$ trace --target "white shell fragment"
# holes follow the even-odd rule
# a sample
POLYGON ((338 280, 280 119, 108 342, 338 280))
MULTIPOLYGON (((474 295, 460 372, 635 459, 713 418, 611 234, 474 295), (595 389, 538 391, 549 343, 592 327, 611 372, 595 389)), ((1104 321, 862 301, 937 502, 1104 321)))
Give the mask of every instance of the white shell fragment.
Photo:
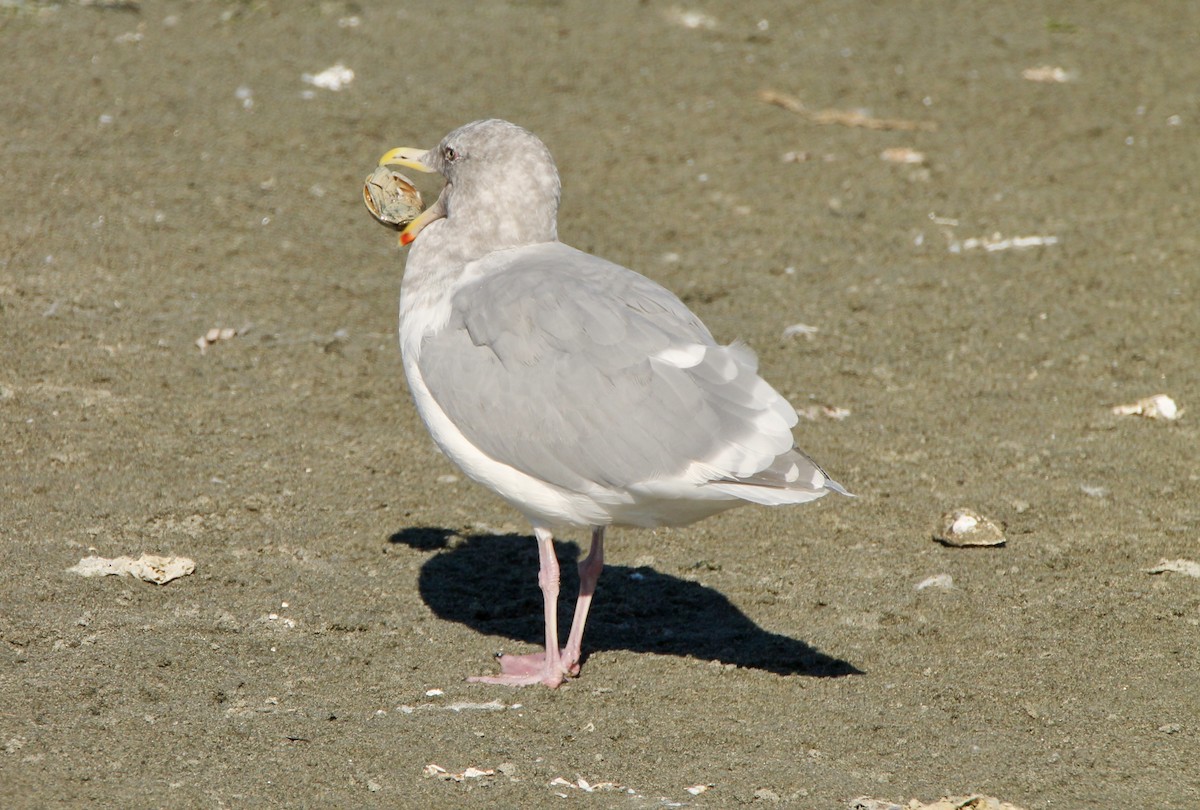
POLYGON ((234 338, 246 334, 250 329, 249 325, 236 329, 231 327, 219 328, 215 327, 210 329, 203 335, 197 338, 194 343, 199 349, 202 355, 205 354, 208 347, 218 342, 230 340, 234 338))
POLYGON ((418 711, 448 711, 457 713, 465 711, 481 711, 485 712, 502 711, 507 709, 516 710, 522 708, 522 704, 517 703, 510 706, 503 703, 497 699, 486 703, 461 701, 445 704, 429 702, 414 706, 410 705, 401 705, 395 708, 404 714, 413 714, 418 711))
POLYGON ((802 336, 810 340, 819 332, 819 327, 801 323, 794 323, 784 328, 781 338, 785 339, 802 336))
POLYGON ((301 79, 306 83, 319 88, 337 92, 350 84, 356 78, 353 70, 340 63, 336 64, 316 74, 302 74, 301 79))
POLYGON ((1183 413, 1172 398, 1165 394, 1157 394, 1130 404, 1114 406, 1111 411, 1116 415, 1137 415, 1152 419, 1171 421, 1178 419, 1183 413))
POLYGON ((1069 81, 1073 78, 1071 73, 1061 67, 1057 66, 1044 65, 1025 69, 1022 72, 1021 77, 1029 81, 1044 83, 1064 83, 1069 81))
POLYGON ((949 245, 949 252, 956 254, 981 249, 987 252, 995 252, 1016 249, 1056 245, 1059 241, 1057 237, 1052 235, 1040 235, 1005 237, 997 231, 989 237, 973 237, 960 241, 952 240, 949 245))
POLYGON ((816 404, 798 408, 797 413, 799 417, 814 421, 820 418, 827 418, 837 421, 841 421, 847 418, 851 415, 851 411, 843 407, 825 404, 816 404))
POLYGON ((1200 578, 1200 563, 1184 559, 1169 560, 1163 559, 1157 564, 1145 571, 1150 574, 1173 573, 1178 573, 1193 577, 1200 578))
POLYGON ((976 794, 965 796, 956 796, 944 797, 928 804, 914 798, 905 804, 900 804, 884 799, 879 799, 863 796, 850 800, 849 810, 1023 810, 1018 806, 993 797, 976 794))
POLYGON ((946 546, 959 547, 1001 546, 1007 542, 1001 528, 989 519, 971 510, 960 508, 942 515, 938 526, 933 533, 933 539, 946 546))
POLYGON ((497 699, 486 703, 481 702, 459 701, 448 704, 442 707, 444 710, 458 713, 464 711, 481 711, 485 712, 500 711, 510 708, 497 699))
POLYGON ((959 514, 953 521, 950 527, 950 531, 955 534, 960 534, 970 532, 975 530, 979 523, 978 519, 975 516, 967 514, 959 514))
POLYGON ((907 147, 892 147, 883 150, 880 155, 881 159, 887 162, 901 164, 924 164, 926 161, 926 155, 918 150, 907 147))
POLYGON ((374 218, 382 224, 393 229, 400 230, 419 215, 423 208, 423 202, 419 192, 409 178, 384 166, 379 166, 366 178, 363 191, 364 203, 374 218))
POLYGON ((697 10, 684 9, 674 5, 663 14, 667 21, 685 28, 695 30, 716 30, 719 24, 716 18, 701 11, 697 10))
POLYGON ((950 590, 954 589, 953 578, 950 574, 945 573, 927 577, 916 585, 915 589, 919 591, 931 588, 942 590, 950 590))
POLYGON ((437 764, 431 763, 424 766, 423 773, 425 777, 435 777, 441 780, 461 782, 467 779, 477 779, 488 776, 492 776, 496 773, 495 769, 481 769, 473 767, 468 767, 463 772, 450 772, 437 764))
POLYGON ((144 581, 161 585, 194 572, 195 564, 193 560, 183 557, 167 557, 144 554, 137 559, 122 556, 113 560, 91 555, 66 571, 87 577, 114 575, 123 576, 133 576, 144 581))
MULTIPOLYGON (((581 790, 587 793, 592 793, 600 790, 605 791, 622 790, 623 786, 608 781, 592 783, 581 777, 579 777, 573 782, 561 777, 556 777, 548 783, 550 786, 559 787, 566 787, 581 790)), ((623 789, 627 792, 634 796, 633 791, 627 789, 623 789)), ((567 794, 557 794, 563 797, 567 794)))

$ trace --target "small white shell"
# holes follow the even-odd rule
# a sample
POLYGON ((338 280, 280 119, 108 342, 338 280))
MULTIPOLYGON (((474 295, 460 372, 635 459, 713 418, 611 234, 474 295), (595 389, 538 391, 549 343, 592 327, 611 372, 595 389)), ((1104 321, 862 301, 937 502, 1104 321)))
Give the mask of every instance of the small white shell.
POLYGON ((933 539, 946 546, 959 547, 1001 546, 1007 542, 1001 528, 989 519, 971 510, 960 508, 942 515, 937 528, 933 532, 933 539))

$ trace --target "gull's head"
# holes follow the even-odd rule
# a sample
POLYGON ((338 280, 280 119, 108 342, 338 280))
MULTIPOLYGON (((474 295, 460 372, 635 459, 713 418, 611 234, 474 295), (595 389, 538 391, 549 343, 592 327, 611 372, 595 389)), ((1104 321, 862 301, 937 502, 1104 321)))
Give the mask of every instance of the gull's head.
POLYGON ((541 140, 527 130, 503 120, 489 119, 466 124, 445 136, 437 147, 427 150, 402 147, 387 152, 380 161, 380 165, 397 165, 420 171, 440 173, 447 182, 438 200, 401 232, 401 244, 409 244, 433 221, 444 218, 455 231, 481 240, 492 250, 557 240, 556 220, 560 194, 560 181, 552 156, 541 140))

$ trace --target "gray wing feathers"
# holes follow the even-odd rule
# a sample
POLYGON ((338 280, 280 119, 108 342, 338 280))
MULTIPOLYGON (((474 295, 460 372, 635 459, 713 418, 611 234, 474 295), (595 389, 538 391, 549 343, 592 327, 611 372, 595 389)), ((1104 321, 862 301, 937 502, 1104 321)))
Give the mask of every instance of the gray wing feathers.
POLYGON ((533 476, 573 491, 586 491, 596 484, 616 488, 678 475, 694 464, 704 465, 714 481, 745 481, 747 487, 806 486, 808 481, 785 481, 776 471, 778 457, 790 458, 795 411, 756 374, 756 358, 744 345, 718 346, 702 323, 671 293, 632 271, 557 243, 516 250, 507 268, 495 269, 455 292, 448 326, 423 341, 418 361, 423 380, 438 403, 467 438, 488 455, 533 476))

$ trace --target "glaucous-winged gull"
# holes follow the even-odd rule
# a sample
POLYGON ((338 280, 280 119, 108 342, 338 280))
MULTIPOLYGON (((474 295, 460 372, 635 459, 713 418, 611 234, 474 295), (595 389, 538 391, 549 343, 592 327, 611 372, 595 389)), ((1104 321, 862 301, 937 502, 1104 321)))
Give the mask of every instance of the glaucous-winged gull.
POLYGON ((646 527, 686 524, 742 504, 793 505, 845 490, 794 445, 795 409, 757 374, 756 356, 743 344, 721 345, 677 296, 640 274, 558 242, 556 221, 561 181, 546 145, 527 130, 502 120, 482 120, 457 128, 431 150, 401 147, 387 152, 379 163, 444 175, 445 185, 437 201, 401 232, 400 243, 411 246, 402 283, 399 326, 403 365, 418 412, 441 450, 470 477, 494 491, 529 518, 538 544, 545 627, 545 652, 499 658, 501 674, 470 679, 494 684, 557 686, 580 670, 582 633, 602 565, 605 528, 613 524, 646 527), (591 527, 591 550, 579 565, 580 590, 567 643, 560 650, 557 617, 559 573, 551 532, 566 526, 591 527))

